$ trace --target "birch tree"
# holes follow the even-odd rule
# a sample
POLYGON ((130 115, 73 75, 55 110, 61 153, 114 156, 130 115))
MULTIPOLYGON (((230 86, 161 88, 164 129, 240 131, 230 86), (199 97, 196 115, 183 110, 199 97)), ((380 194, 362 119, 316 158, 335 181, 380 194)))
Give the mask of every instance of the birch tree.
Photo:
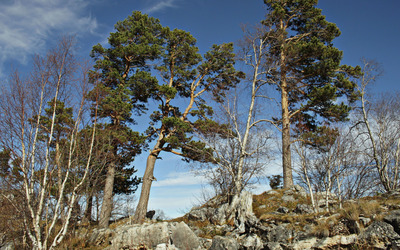
POLYGON ((246 67, 247 71, 247 77, 228 95, 220 105, 219 119, 220 123, 225 125, 224 130, 216 131, 212 134, 207 133, 202 135, 203 140, 213 149, 214 164, 207 164, 199 167, 207 167, 207 171, 198 171, 210 180, 210 184, 220 193, 226 195, 231 196, 240 194, 243 189, 250 186, 256 180, 263 175, 263 171, 271 156, 270 151, 270 145, 271 133, 266 124, 268 120, 260 118, 260 110, 268 107, 264 105, 270 99, 266 94, 266 88, 268 84, 266 77, 274 67, 266 58, 268 42, 263 27, 256 27, 252 29, 244 29, 245 34, 243 39, 240 43, 240 48, 238 58, 246 67))
MULTIPOLYGON (((44 57, 36 56, 33 61, 33 69, 31 74, 24 80, 18 72, 13 73, 10 78, 9 83, 4 89, 1 108, 0 137, 1 146, 9 151, 15 167, 21 174, 21 179, 14 191, 22 193, 23 201, 8 200, 23 217, 25 231, 31 242, 33 249, 53 249, 62 241, 67 232, 74 206, 79 198, 80 191, 90 168, 91 152, 95 130, 91 135, 92 141, 86 146, 90 149, 87 156, 87 161, 81 164, 77 164, 77 154, 78 134, 84 125, 84 98, 88 91, 87 66, 78 63, 73 56, 73 38, 64 37, 54 49, 50 50, 44 57), (73 125, 65 136, 68 140, 65 152, 63 164, 58 164, 53 151, 54 139, 56 135, 58 100, 62 100, 66 96, 73 96, 81 98, 70 100, 75 102, 74 108, 73 125), (46 107, 53 112, 46 126, 47 130, 45 139, 41 138, 41 129, 44 125, 40 118, 45 114, 46 107), (63 221, 59 224, 60 215, 66 213, 63 221), (57 192, 49 191, 57 185, 57 192), (78 178, 74 174, 78 172, 82 175, 78 178), (55 175, 57 180, 53 183, 55 175), (65 202, 64 212, 62 209, 65 202), (73 93, 68 91, 74 89, 73 93), (61 167, 61 174, 58 174, 61 167), (49 102, 51 107, 47 106, 49 102)), ((96 123, 95 115, 93 122, 96 123)))
POLYGON ((376 170, 383 190, 387 191, 396 190, 399 186, 400 150, 400 103, 397 95, 387 94, 376 99, 369 98, 367 90, 370 85, 374 83, 382 72, 379 66, 376 62, 370 61, 363 59, 363 65, 362 76, 359 80, 357 88, 360 94, 360 100, 358 109, 360 117, 357 124, 361 135, 365 137, 366 154, 371 159, 376 170))

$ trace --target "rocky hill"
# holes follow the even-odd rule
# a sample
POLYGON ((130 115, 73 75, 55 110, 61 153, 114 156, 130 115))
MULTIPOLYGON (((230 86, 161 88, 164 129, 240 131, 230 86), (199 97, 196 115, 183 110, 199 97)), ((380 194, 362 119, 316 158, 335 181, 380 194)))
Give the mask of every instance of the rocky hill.
POLYGON ((311 205, 310 198, 301 187, 296 186, 291 189, 285 190, 271 190, 260 195, 253 195, 245 191, 239 196, 227 201, 225 197, 215 197, 202 206, 194 208, 184 216, 168 221, 148 221, 142 225, 130 225, 128 219, 106 230, 93 230, 87 233, 87 238, 75 239, 68 247, 90 249, 219 249, 396 249, 400 248, 400 192, 394 192, 379 196, 347 201, 340 206, 335 196, 331 194, 319 194, 315 209, 311 205))

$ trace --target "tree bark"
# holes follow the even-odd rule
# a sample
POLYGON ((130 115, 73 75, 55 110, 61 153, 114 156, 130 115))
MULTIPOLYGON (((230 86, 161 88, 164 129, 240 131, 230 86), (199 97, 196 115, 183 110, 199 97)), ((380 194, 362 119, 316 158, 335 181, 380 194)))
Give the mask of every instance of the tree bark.
POLYGON ((113 191, 115 172, 115 167, 114 163, 111 163, 108 167, 107 171, 106 184, 105 182, 104 195, 101 210, 99 225, 99 228, 107 228, 109 225, 109 221, 110 219, 113 206, 113 191))
POLYGON ((142 224, 144 221, 147 210, 150 193, 151 186, 154 179, 155 179, 153 175, 154 171, 155 163, 159 153, 159 150, 157 150, 157 145, 149 155, 147 159, 146 168, 143 178, 140 198, 132 222, 135 224, 142 224))
MULTIPOLYGON (((288 86, 286 76, 287 73, 286 68, 286 57, 285 42, 281 45, 280 58, 280 78, 281 82, 280 86, 281 92, 281 97, 282 119, 282 157, 283 179, 283 188, 289 188, 293 186, 293 182, 291 160, 291 151, 290 147, 291 143, 290 128, 289 105, 289 99, 288 86)), ((287 28, 282 20, 280 20, 280 30, 284 31, 287 28)), ((285 36, 283 31, 281 33, 281 40, 285 41, 285 36)))
POLYGON ((288 118, 286 122, 285 120, 287 119, 283 119, 282 140, 282 159, 283 175, 283 179, 284 183, 283 188, 289 188, 293 186, 292 168, 291 163, 291 154, 290 143, 291 145, 290 138, 290 123, 288 118))
POLYGON ((83 221, 86 222, 90 223, 92 219, 93 200, 93 194, 91 193, 89 194, 88 194, 86 210, 85 211, 83 221))
MULTIPOLYGON (((290 128, 289 105, 287 86, 286 77, 285 72, 282 72, 281 77, 281 96, 282 118, 282 156, 283 178, 283 188, 289 188, 293 186, 292 168, 291 163, 291 151, 290 147, 291 143, 290 128)), ((281 62, 283 63, 284 59, 284 55, 281 55, 281 62)))

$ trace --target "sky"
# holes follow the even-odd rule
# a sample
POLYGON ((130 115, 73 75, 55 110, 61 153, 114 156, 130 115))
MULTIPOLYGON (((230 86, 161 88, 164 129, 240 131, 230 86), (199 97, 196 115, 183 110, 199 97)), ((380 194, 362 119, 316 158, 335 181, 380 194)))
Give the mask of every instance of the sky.
MULTIPOLYGON (((43 53, 56 42, 57 38, 65 34, 75 34, 77 39, 77 54, 83 58, 88 58, 92 46, 98 43, 105 44, 109 33, 113 31, 114 24, 124 19, 137 9, 159 19, 162 25, 189 31, 197 39, 200 52, 205 52, 214 44, 226 42, 236 42, 243 37, 242 26, 258 24, 265 16, 266 10, 262 0, 67 0, 0 0, 0 80, 5 81, 11 69, 29 70, 32 55, 43 53)), ((400 17, 398 13, 400 0, 320 0, 318 6, 329 21, 337 24, 343 34, 334 41, 334 46, 343 51, 343 64, 358 65, 362 57, 375 60, 381 64, 385 73, 374 86, 374 91, 385 93, 399 90, 398 73, 400 69, 400 50, 398 46, 400 38, 400 17)), ((162 209, 168 216, 173 217, 181 215, 200 202, 205 181, 202 177, 191 174, 188 166, 177 157, 172 155, 162 155, 163 160, 156 163, 155 176, 158 181, 153 182, 148 209, 162 209)), ((138 176, 142 176, 144 172, 146 153, 135 160, 138 176)), ((280 173, 279 164, 274 163, 265 170, 267 175, 280 173)), ((253 193, 260 193, 270 188, 267 182, 262 182, 253 193)), ((136 197, 141 192, 139 188, 136 197)))

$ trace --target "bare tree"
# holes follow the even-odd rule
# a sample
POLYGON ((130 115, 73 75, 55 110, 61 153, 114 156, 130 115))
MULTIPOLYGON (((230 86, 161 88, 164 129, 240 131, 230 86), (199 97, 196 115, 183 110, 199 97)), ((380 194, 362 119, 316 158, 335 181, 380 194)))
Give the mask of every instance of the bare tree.
POLYGON ((238 195, 245 188, 257 181, 257 177, 263 176, 263 171, 270 157, 270 153, 269 141, 271 138, 271 132, 266 128, 265 124, 272 121, 264 119, 259 119, 258 115, 263 104, 262 99, 269 98, 265 95, 265 91, 268 86, 265 76, 271 70, 270 63, 266 62, 267 39, 263 27, 256 27, 254 30, 244 29, 246 35, 241 43, 241 49, 239 58, 249 70, 247 79, 225 98, 224 102, 220 104, 221 111, 219 112, 220 122, 227 125, 226 130, 219 133, 209 134, 211 133, 203 134, 203 139, 213 150, 213 156, 215 160, 213 164, 207 163, 201 166, 207 167, 207 171, 202 172, 207 177, 217 193, 221 193, 229 195, 238 195))
POLYGON ((330 194, 334 192, 339 200, 340 207, 343 200, 361 197, 369 193, 372 189, 371 180, 371 170, 369 162, 363 156, 362 143, 355 132, 348 127, 341 127, 336 130, 337 134, 332 138, 333 140, 322 148, 317 148, 311 147, 302 141, 295 143, 296 161, 296 172, 301 183, 307 186, 311 197, 314 210, 317 211, 317 205, 318 195, 323 194, 326 209, 329 209, 329 202, 330 194))
POLYGON ((84 125, 84 102, 88 86, 86 77, 89 68, 83 65, 79 65, 73 56, 73 49, 74 39, 70 37, 63 37, 55 48, 50 50, 45 57, 35 56, 32 73, 25 81, 17 71, 12 74, 9 83, 5 88, 1 102, 0 143, 3 148, 10 150, 12 163, 22 176, 14 190, 22 195, 22 201, 8 200, 23 217, 25 231, 32 243, 32 249, 53 249, 62 241, 67 232, 73 210, 76 206, 80 190, 87 177, 90 165, 95 129, 92 130, 88 153, 85 158, 86 162, 79 161, 77 148, 79 138, 78 134, 84 125), (54 153, 53 143, 57 124, 56 119, 58 101, 79 92, 81 98, 72 100, 76 102, 73 127, 66 137, 68 141, 62 156, 54 153), (46 108, 52 109, 49 125, 45 127, 42 120, 46 108), (59 224, 59 220, 64 213, 64 220, 59 224), (40 131, 46 127, 46 136, 40 131), (55 157, 63 158, 62 164, 55 157), (57 192, 52 192, 53 187, 57 187, 57 192), (73 93, 67 91, 74 89, 73 93), (79 73, 80 78, 76 79, 79 73))
POLYGON ((358 90, 360 94, 359 118, 356 126, 359 130, 360 135, 364 141, 366 155, 372 160, 374 166, 377 171, 380 183, 385 191, 393 190, 398 188, 399 184, 400 152, 400 103, 397 95, 387 94, 373 101, 368 99, 367 90, 370 85, 374 83, 382 72, 379 66, 376 62, 370 61, 363 59, 363 74, 358 83, 358 90))

